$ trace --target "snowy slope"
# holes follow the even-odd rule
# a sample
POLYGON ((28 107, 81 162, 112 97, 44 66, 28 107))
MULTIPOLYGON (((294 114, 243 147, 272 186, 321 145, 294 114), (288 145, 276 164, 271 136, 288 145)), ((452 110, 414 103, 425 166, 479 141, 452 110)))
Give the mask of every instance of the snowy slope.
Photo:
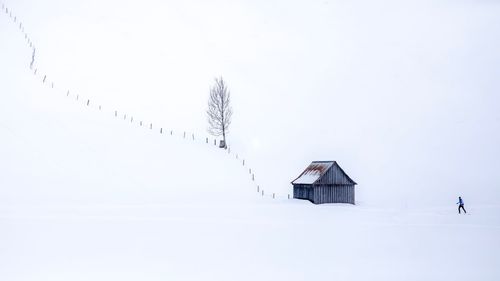
POLYGON ((446 206, 459 195, 480 204, 494 204, 500 200, 498 192, 500 153, 498 77, 500 73, 500 42, 497 38, 500 8, 496 1, 408 0, 356 1, 246 1, 216 0, 165 1, 147 0, 140 3, 113 0, 13 1, 3 0, 22 20, 37 49, 36 62, 40 75, 45 74, 62 92, 68 90, 102 104, 174 129, 192 131, 204 136, 206 129, 205 111, 208 90, 215 76, 224 75, 233 94, 234 119, 228 143, 256 169, 257 177, 267 190, 286 195, 290 188, 289 182, 313 160, 336 160, 359 185, 358 199, 363 202, 385 206, 446 206))
POLYGON ((134 122, 115 117, 113 104, 103 102, 102 111, 93 102, 87 107, 84 93, 77 101, 73 91, 69 98, 57 82, 54 90, 29 69, 31 54, 22 35, 9 17, 2 14, 0 18, 0 75, 1 79, 0 132, 0 280, 332 280, 499 280, 500 272, 497 266, 500 248, 500 206, 492 204, 473 204, 464 197, 469 215, 458 216, 452 201, 445 207, 421 207, 414 203, 407 207, 383 207, 375 202, 362 202, 357 206, 336 205, 314 206, 308 202, 260 196, 247 170, 236 157, 207 144, 199 135, 195 140, 182 138, 183 128, 174 128, 174 136, 160 133, 156 121, 151 131, 148 126, 150 117, 142 128, 138 122, 143 116, 135 116, 134 122))

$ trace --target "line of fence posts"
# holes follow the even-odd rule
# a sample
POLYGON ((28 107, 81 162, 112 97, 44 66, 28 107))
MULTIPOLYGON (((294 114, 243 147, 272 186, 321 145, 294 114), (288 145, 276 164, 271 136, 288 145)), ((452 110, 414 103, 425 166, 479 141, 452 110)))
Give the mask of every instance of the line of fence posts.
MULTIPOLYGON (((25 39, 27 39, 31 49, 33 45, 27 34, 28 33, 24 33, 24 29, 21 21, 18 26, 23 32, 25 36, 25 39)), ((12 17, 12 13, 2 4, 2 8, 5 9, 6 13, 9 13, 9 16, 12 17)), ((251 168, 249 168, 249 172, 252 176, 252 181, 255 181, 255 176, 252 172, 251 168)), ((42 82, 45 83, 47 76, 45 74, 42 82)), ((88 99, 86 105, 90 107, 90 99, 88 99)), ((228 145, 227 149, 229 154, 231 153, 231 149, 228 145)), ((115 117, 119 116, 117 110, 115 110, 115 117)), ((261 187, 257 184, 257 191, 258 193, 261 187)), ((152 130, 154 124, 150 123, 150 129, 152 130)), ((192 135, 192 139, 194 142, 195 138, 194 132, 192 135)), ((214 145, 217 146, 217 141, 218 140, 214 139, 214 145)), ((242 162, 242 166, 245 166, 245 161, 243 158, 242 162)), ((275 199, 276 195, 274 192, 271 198, 275 199)), ((163 134, 163 128, 160 128, 160 134, 163 134)), ((54 88, 54 82, 51 82, 51 87, 54 88)), ((260 190, 263 197, 264 195, 264 190, 260 190)), ((37 72, 37 68, 35 68, 34 72, 35 76, 37 72)), ((70 92, 68 89, 66 96, 69 96, 70 92)), ((186 133, 184 130, 183 137, 184 138, 186 137, 186 133)), ((128 119, 127 118, 126 114, 124 114, 124 120, 128 119)), ((17 17, 14 17, 14 22, 17 22, 17 17)), ((75 100, 79 100, 79 95, 77 95, 75 100)), ((173 130, 171 130, 169 135, 173 135, 173 130)), ((234 158, 238 159, 238 154, 236 154, 234 158)), ((133 117, 130 118, 131 124, 133 121, 133 117)), ((287 198, 290 199, 290 194, 287 194, 287 198)), ((99 105, 99 111, 103 108, 99 105)), ((207 136, 206 141, 208 145, 208 138, 207 136)), ((140 126, 142 126, 142 121, 140 121, 140 126)), ((30 68, 33 66, 31 64, 30 68)))

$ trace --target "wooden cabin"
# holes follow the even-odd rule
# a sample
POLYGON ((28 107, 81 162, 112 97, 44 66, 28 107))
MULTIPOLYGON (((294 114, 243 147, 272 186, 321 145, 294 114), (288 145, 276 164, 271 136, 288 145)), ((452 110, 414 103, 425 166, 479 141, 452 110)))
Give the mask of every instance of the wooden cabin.
POLYGON ((336 161, 314 161, 294 180, 290 183, 293 185, 293 198, 308 200, 315 204, 332 203, 346 203, 355 204, 355 186, 357 183, 352 180, 341 168, 336 161))

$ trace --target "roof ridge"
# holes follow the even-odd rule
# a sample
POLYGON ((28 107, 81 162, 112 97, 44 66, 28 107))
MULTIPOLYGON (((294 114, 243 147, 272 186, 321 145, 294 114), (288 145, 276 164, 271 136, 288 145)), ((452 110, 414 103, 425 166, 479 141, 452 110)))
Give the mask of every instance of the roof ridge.
POLYGON ((315 184, 323 178, 330 170, 334 169, 338 169, 341 174, 346 178, 346 180, 352 184, 357 185, 357 184, 340 166, 336 161, 312 161, 302 173, 291 182, 293 184, 315 184))

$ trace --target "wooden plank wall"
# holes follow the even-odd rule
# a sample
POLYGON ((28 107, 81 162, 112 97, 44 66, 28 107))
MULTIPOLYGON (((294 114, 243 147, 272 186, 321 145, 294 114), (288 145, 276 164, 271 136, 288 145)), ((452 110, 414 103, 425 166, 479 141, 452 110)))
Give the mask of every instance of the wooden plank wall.
POLYGON ((294 190, 293 197, 297 199, 304 199, 308 200, 313 201, 314 190, 313 189, 311 185, 307 185, 298 184, 294 185, 294 190))
POLYGON ((315 204, 330 203, 346 203, 355 204, 355 192, 354 185, 298 185, 294 185, 294 192, 293 197, 297 199, 302 199, 309 200, 315 204))
POLYGON ((313 200, 316 204, 327 203, 346 203, 355 204, 354 185, 320 185, 318 186, 314 186, 314 200, 313 200))

